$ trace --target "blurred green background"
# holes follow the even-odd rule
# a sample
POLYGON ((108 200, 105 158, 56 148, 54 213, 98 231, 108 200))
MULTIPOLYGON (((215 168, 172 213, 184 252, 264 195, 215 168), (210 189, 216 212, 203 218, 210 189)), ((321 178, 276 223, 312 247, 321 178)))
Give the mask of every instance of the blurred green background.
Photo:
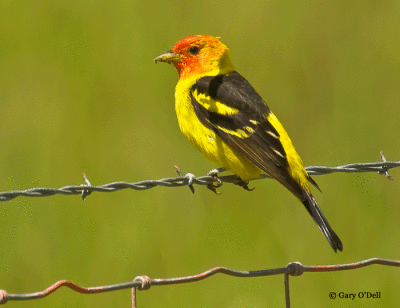
MULTIPOLYGON (((380 161, 379 153, 382 149, 388 160, 399 160, 400 44, 400 2, 396 1, 191 1, 64 1, 60 0, 20 1, 2 0, 0 6, 0 191, 6 191, 40 186, 57 187, 82 184, 84 171, 94 186, 118 180, 132 182, 176 176, 173 165, 199 176, 216 167, 195 150, 179 131, 174 110, 174 88, 178 78, 175 68, 164 64, 155 65, 153 59, 186 35, 207 34, 218 36, 229 47, 237 70, 251 82, 286 127, 306 165, 328 165, 380 161)), ((229 184, 221 186, 222 196, 214 195, 204 187, 197 186, 193 196, 188 188, 157 187, 146 191, 122 191, 110 194, 93 193, 84 204, 79 196, 56 196, 45 198, 20 198, 0 204, 0 231, 2 239, 0 258, 0 288, 14 294, 43 290, 57 280, 67 279, 85 287, 129 281, 138 275, 160 278, 192 275, 216 266, 224 266, 240 270, 259 270, 286 266, 289 262, 299 261, 306 265, 348 263, 372 257, 400 259, 399 194, 400 171, 395 169, 391 172, 393 183, 377 173, 337 174, 314 177, 324 192, 313 191, 329 221, 344 243, 344 252, 335 254, 301 204, 277 182, 269 180, 252 182, 253 193, 229 184)), ((400 303, 398 269, 376 265, 359 270, 333 273, 307 274, 290 280, 293 307, 392 307, 400 303), (380 291, 382 299, 328 299, 330 291, 351 293, 380 291)), ((176 286, 154 287, 137 295, 140 307, 284 307, 283 276, 244 279, 218 275, 201 282, 176 286)), ((7 303, 9 307, 129 307, 130 290, 94 295, 82 295, 65 288, 42 300, 7 303)))

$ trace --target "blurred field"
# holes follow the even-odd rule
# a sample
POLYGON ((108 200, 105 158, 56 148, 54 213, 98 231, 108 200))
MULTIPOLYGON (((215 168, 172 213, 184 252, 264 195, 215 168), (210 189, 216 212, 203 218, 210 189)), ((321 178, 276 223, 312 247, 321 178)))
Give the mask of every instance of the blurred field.
MULTIPOLYGON (((251 82, 286 127, 306 165, 334 165, 357 162, 379 161, 379 152, 383 150, 388 160, 399 160, 400 94, 400 2, 396 1, 208 1, 23 1, 2 0, 0 6, 0 192, 40 186, 54 187, 81 184, 84 171, 94 185, 117 181, 135 181, 175 176, 174 164, 184 172, 202 176, 215 166, 204 159, 179 132, 174 109, 174 89, 178 75, 172 66, 153 63, 155 57, 171 48, 177 40, 192 34, 217 35, 230 48, 237 70, 251 82)), ((230 185, 221 186, 222 196, 215 195, 203 187, 197 187, 195 196, 186 188, 156 188, 146 191, 125 191, 109 194, 92 194, 84 204, 78 196, 56 196, 45 198, 20 198, 0 204, 0 232, 2 239, 0 258, 0 288, 12 293, 41 291, 57 280, 69 279, 85 287, 129 281, 138 275, 160 278, 192 275, 216 266, 224 266, 241 270, 255 270, 282 267, 295 260, 307 265, 345 263, 373 257, 400 259, 399 170, 392 170, 393 182, 375 173, 330 175, 315 177, 324 193, 314 193, 329 221, 344 243, 344 252, 335 255, 301 204, 276 182, 268 180, 250 183, 256 189, 251 193, 230 185)), ((400 303, 398 269, 374 266, 354 271, 305 275, 291 279, 292 307, 394 307, 400 303), (328 299, 330 291, 354 293, 381 291, 382 299, 328 299)), ((139 307, 284 307, 283 276, 243 279, 217 275, 205 281, 187 285, 156 287, 138 294, 139 307)), ((63 289, 45 299, 27 302, 9 302, 6 307, 129 307, 130 290, 87 296, 63 289)))

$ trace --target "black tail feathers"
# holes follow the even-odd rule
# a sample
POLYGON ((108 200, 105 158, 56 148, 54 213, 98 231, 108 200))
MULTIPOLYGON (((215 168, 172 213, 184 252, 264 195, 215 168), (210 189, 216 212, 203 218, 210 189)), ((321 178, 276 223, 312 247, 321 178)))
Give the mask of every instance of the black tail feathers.
POLYGON ((337 235, 332 229, 327 220, 322 212, 313 196, 304 189, 303 190, 303 194, 304 192, 305 199, 303 203, 309 213, 317 224, 319 228, 324 235, 335 252, 343 250, 343 245, 340 239, 337 235))

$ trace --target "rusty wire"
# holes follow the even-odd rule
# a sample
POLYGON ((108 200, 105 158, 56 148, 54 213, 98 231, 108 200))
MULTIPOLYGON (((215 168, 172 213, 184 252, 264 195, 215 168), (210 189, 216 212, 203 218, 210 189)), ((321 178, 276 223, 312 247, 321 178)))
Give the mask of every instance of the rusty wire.
MULTIPOLYGON (((83 201, 91 193, 95 191, 100 192, 113 192, 123 189, 146 190, 157 186, 174 187, 189 186, 192 192, 194 192, 193 184, 204 185, 208 185, 216 181, 216 177, 208 174, 200 177, 196 177, 190 173, 183 176, 178 167, 175 167, 178 173, 179 177, 174 177, 155 180, 147 180, 134 183, 122 182, 114 182, 97 186, 92 186, 84 173, 85 184, 70 186, 66 186, 59 188, 52 188, 40 187, 23 190, 18 190, 6 192, 0 192, 0 201, 8 201, 20 196, 31 197, 44 197, 58 194, 69 195, 82 195, 83 201)), ((338 172, 352 173, 361 172, 377 172, 385 175, 388 179, 393 180, 387 171, 392 168, 400 167, 400 161, 393 162, 387 161, 381 151, 381 155, 382 162, 366 163, 358 163, 343 165, 335 167, 319 166, 310 166, 305 168, 310 175, 321 175, 338 172)), ((242 182, 239 178, 234 175, 220 176, 217 179, 222 183, 229 183, 238 184, 242 182)), ((224 172, 223 168, 212 170, 212 173, 224 172)), ((269 178, 266 174, 257 179, 269 178)))
POLYGON ((299 262, 294 262, 290 263, 285 267, 265 270, 251 271, 243 271, 235 270, 224 267, 216 267, 196 275, 190 276, 162 279, 151 279, 146 276, 137 276, 133 281, 102 286, 90 287, 82 287, 70 281, 64 280, 56 282, 46 289, 35 293, 17 294, 10 294, 4 290, 0 290, 0 304, 4 304, 12 300, 24 300, 39 299, 47 296, 64 286, 69 288, 79 293, 88 294, 100 293, 132 288, 132 307, 136 308, 136 289, 141 290, 147 290, 152 286, 156 286, 196 282, 210 277, 218 273, 238 277, 261 277, 275 275, 284 274, 285 289, 286 307, 290 308, 289 281, 289 276, 299 276, 306 272, 329 272, 336 271, 351 270, 360 268, 375 264, 398 267, 400 267, 400 261, 376 258, 369 259, 347 264, 321 265, 315 265, 307 266, 303 265, 299 262))
MULTIPOLYGON (((137 276, 134 281, 103 286, 91 287, 82 287, 70 281, 62 280, 55 283, 43 291, 23 294, 10 294, 4 290, 0 290, 0 304, 4 304, 9 300, 18 300, 39 299, 47 296, 63 286, 67 287, 79 293, 88 294, 99 293, 131 288, 132 307, 136 308, 136 290, 146 290, 155 285, 164 285, 186 283, 202 280, 218 273, 239 277, 257 277, 284 274, 286 307, 290 307, 289 280, 289 275, 299 276, 306 272, 326 272, 356 269, 374 264, 386 265, 400 267, 400 261, 375 258, 348 264, 304 266, 299 262, 292 262, 283 268, 255 271, 240 271, 222 267, 217 267, 193 276, 162 279, 151 279, 146 276, 137 276)), ((176 166, 179 177, 144 181, 134 183, 116 182, 93 187, 84 173, 86 185, 61 187, 57 189, 53 188, 33 188, 20 191, 0 192, 0 201, 8 201, 20 196, 40 197, 58 194, 74 195, 81 194, 84 200, 92 191, 111 192, 126 188, 138 190, 148 189, 157 186, 175 187, 188 186, 194 192, 193 184, 207 185, 216 181, 215 176, 209 174, 197 178, 188 172, 184 177, 176 166)), ((311 175, 319 175, 340 172, 352 173, 357 172, 377 172, 392 180, 387 170, 400 166, 400 161, 394 162, 387 161, 381 151, 382 162, 374 163, 363 163, 349 164, 335 167, 315 166, 306 167, 307 172, 311 175)), ((233 175, 218 177, 218 181, 236 184, 240 183, 240 179, 233 175)), ((215 169, 213 173, 223 172, 223 169, 215 169)), ((258 179, 269 178, 264 175, 258 179)))

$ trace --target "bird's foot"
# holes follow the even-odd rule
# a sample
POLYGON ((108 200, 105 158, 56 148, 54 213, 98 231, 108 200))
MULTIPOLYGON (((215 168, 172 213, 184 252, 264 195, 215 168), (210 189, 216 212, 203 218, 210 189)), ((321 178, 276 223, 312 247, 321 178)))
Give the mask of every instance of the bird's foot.
POLYGON ((216 183, 217 184, 211 183, 210 182, 207 186, 207 188, 214 192, 215 194, 220 195, 221 193, 222 192, 218 192, 216 189, 222 186, 223 182, 219 179, 218 174, 221 171, 218 169, 213 169, 207 173, 207 175, 212 177, 216 183))
POLYGON ((243 188, 248 191, 252 191, 256 188, 254 187, 250 189, 248 186, 249 182, 250 181, 241 181, 237 183, 234 184, 237 185, 243 188))

